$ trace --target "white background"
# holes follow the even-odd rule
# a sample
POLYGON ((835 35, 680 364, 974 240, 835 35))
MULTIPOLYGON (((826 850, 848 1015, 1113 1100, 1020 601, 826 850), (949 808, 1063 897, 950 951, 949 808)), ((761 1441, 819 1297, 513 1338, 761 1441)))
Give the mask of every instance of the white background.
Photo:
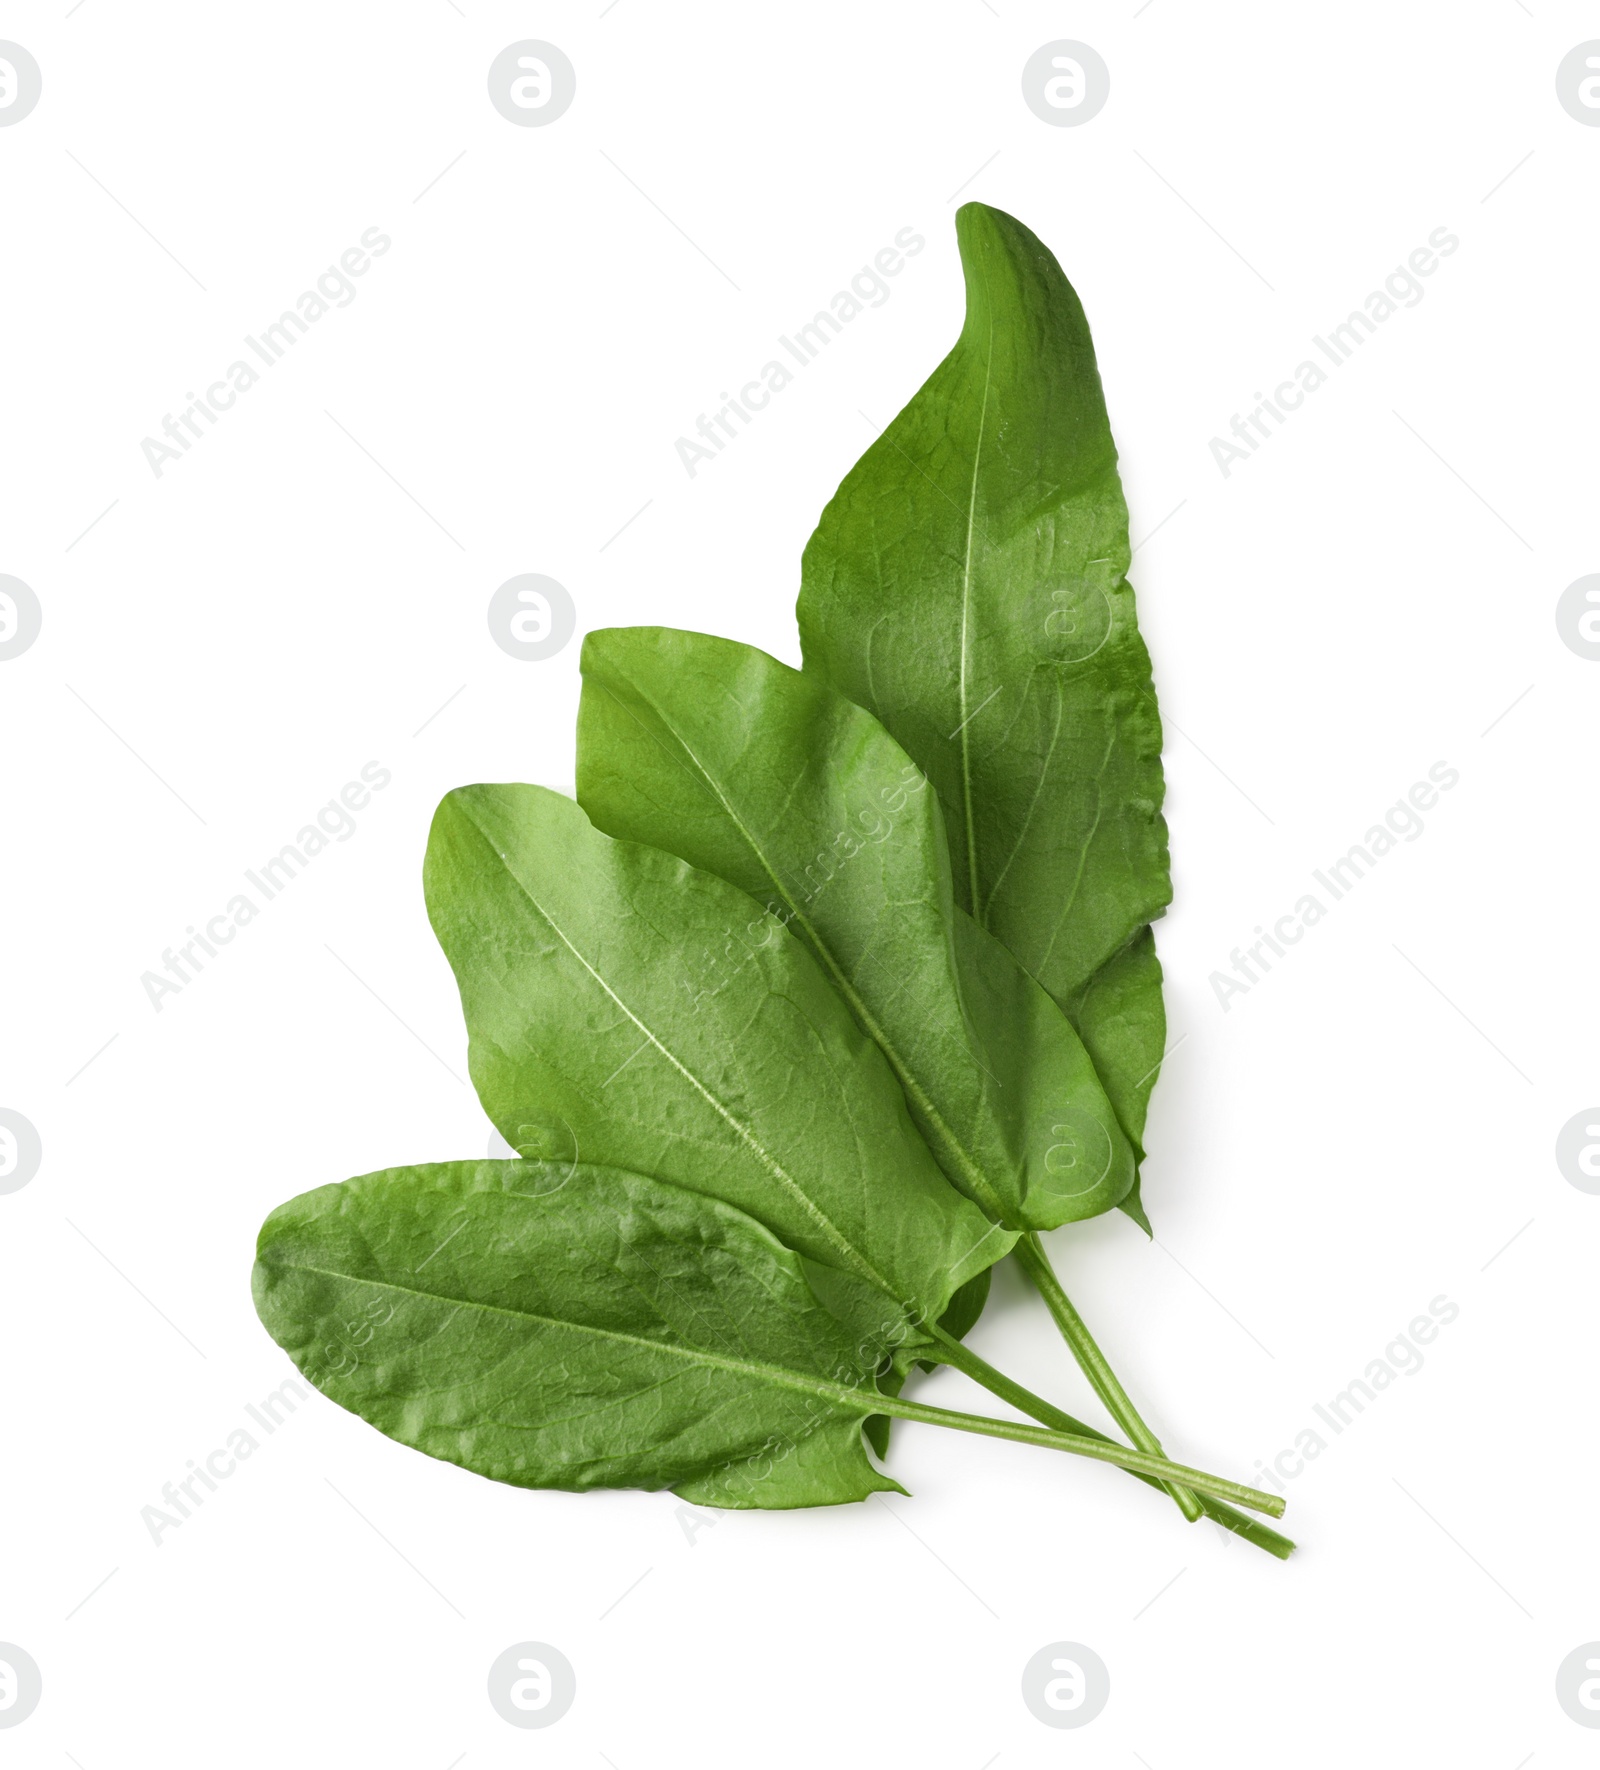
MULTIPOLYGON (((1560 643, 1555 599, 1596 562, 1595 192, 1600 139, 1555 102, 1555 66, 1600 16, 1566 0, 1316 6, 946 1, 814 8, 424 0, 238 8, 55 0, 0 14, 44 69, 38 110, 0 135, 5 405, 0 566, 37 592, 43 635, 0 671, 6 898, 0 1101, 39 1127, 43 1167, 0 1206, 5 1503, 0 1631, 43 1667, 44 1702, 4 1744, 17 1766, 239 1763, 602 1767, 904 1761, 944 1769, 1440 1762, 1495 1770, 1593 1763, 1596 1744, 1555 1702, 1556 1665, 1600 1630, 1594 1511, 1597 1200, 1557 1171, 1556 1132, 1593 1101, 1595 707, 1600 671, 1560 643), (954 340, 962 303, 951 216, 971 196, 1011 209, 1057 252, 1093 323, 1140 549, 1134 574, 1164 710, 1177 904, 1159 932, 1175 1047, 1156 1097, 1145 1186, 1158 1246, 1118 1216, 1054 1238, 1065 1281, 1170 1450, 1249 1480, 1440 1294, 1460 1319, 1289 1487, 1290 1565, 1225 1540, 1112 1470, 918 1427, 898 1431, 890 1468, 916 1496, 818 1513, 685 1517, 669 1495, 521 1493, 416 1456, 315 1396, 157 1547, 140 1515, 291 1372, 253 1317, 247 1279, 259 1220, 289 1194, 390 1163, 485 1153, 453 983, 424 918, 418 870, 431 808, 455 784, 521 778, 570 789, 578 648, 527 664, 491 643, 484 607, 514 572, 556 576, 587 627, 657 620, 737 636, 798 662, 792 615, 801 546, 833 485, 954 340), (1207 445, 1440 226, 1461 248, 1260 452, 1224 479, 1207 445), (338 842, 158 1014, 139 980, 372 759, 394 776, 338 842), (928 246, 754 424, 690 479, 673 444, 906 226, 928 246), (1207 979, 1441 759, 1461 782, 1267 979, 1222 1010, 1207 979), (261 383, 157 479, 139 445, 372 226, 394 245, 261 383), (547 1732, 514 1732, 486 1701, 490 1661, 525 1639, 555 1643, 577 1668, 577 1703, 547 1732), (486 99, 490 59, 526 36, 558 43, 577 67, 577 102, 550 127, 514 128, 486 99), (1081 1732, 1047 1730, 1020 1700, 1023 1663, 1056 1640, 1087 1642, 1110 1667, 1110 1704, 1081 1732), (1021 102, 1022 63, 1055 37, 1087 40, 1111 67, 1111 101, 1084 127, 1049 128, 1021 102)), ((1070 1407, 1100 1417, 1037 1304, 1005 1277, 974 1344, 1070 1407)), ((976 1395, 947 1373, 919 1393, 958 1406, 976 1395)))

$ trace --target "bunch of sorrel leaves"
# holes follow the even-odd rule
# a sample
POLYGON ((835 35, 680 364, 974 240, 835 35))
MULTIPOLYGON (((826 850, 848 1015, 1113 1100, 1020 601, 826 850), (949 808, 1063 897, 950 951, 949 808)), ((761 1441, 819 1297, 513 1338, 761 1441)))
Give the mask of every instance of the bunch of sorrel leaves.
POLYGON ((435 814, 424 870, 429 915, 461 987, 474 1087, 518 1159, 393 1168, 304 1194, 273 1212, 261 1234, 254 1292, 261 1319, 311 1382, 394 1439, 497 1480, 536 1488, 663 1487, 707 1506, 777 1508, 841 1503, 899 1487, 878 1468, 894 1417, 992 1435, 1115 1464, 1279 1557, 1293 1545, 1228 1502, 1280 1516, 1282 1500, 1166 1459, 1057 1279, 1040 1234, 1118 1207, 1149 1229, 1139 1197, 1141 1138, 1166 1031, 1151 923, 1170 901, 1158 714, 1130 587, 1127 515, 1088 328, 1076 294, 1037 237, 1004 212, 970 203, 957 214, 968 314, 956 347, 842 483, 805 552, 799 610, 803 671, 729 640, 656 627, 595 631, 584 643, 575 802, 535 785, 478 785, 451 792, 435 814), (1037 1289, 1126 1444, 1095 1431, 1002 1374, 962 1343, 984 1307, 992 1265, 1010 1255, 1037 1289), (925 1406, 903 1392, 916 1366, 952 1365, 1037 1424, 925 1406))

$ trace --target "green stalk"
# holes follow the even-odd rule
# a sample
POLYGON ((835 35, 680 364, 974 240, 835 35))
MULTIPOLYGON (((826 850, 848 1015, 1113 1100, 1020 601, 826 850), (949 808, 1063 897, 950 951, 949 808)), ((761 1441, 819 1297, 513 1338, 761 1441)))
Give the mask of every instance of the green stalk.
POLYGON ((1039 1427, 920 1404, 881 1394, 868 1395, 841 1385, 812 1383, 805 1386, 831 1400, 857 1405, 863 1414, 882 1413, 919 1422, 1062 1451, 1121 1467, 1164 1483, 1168 1481, 1278 1517, 1285 1511, 1283 1498, 1108 1441, 1049 1430, 1039 1427))
MULTIPOLYGON (((1144 1422, 1061 1285, 1036 1232, 1025 1232, 1012 1252, 1042 1296, 1078 1363, 1104 1405, 1135 1445, 1158 1457, 1165 1454, 1156 1436, 1144 1422)), ((1190 1522, 1200 1519, 1204 1508, 1197 1495, 1177 1485, 1167 1489, 1190 1522)))
MULTIPOLYGON (((965 1345, 935 1326, 932 1332, 941 1345, 939 1360, 959 1370, 1004 1400, 1054 1430, 1103 1443, 1114 1443, 1110 1438, 1007 1377, 965 1345)), ((1229 1532, 1284 1561, 1288 1559, 1296 1547, 1294 1541, 1220 1500, 1203 1495, 1199 1498, 1204 1514, 1229 1532)), ((1160 1491, 1171 1491, 1166 1483, 1139 1471, 1132 1471, 1140 1481, 1160 1491)))

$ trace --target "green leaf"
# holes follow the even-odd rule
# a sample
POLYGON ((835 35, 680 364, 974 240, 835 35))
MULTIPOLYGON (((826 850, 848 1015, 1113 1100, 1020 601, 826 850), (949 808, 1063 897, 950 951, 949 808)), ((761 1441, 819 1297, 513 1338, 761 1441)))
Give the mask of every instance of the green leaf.
POLYGON ((896 1074, 918 1128, 951 1182, 1007 1227, 1044 1229, 1104 1212, 1128 1194, 1135 1159, 1083 1044, 1060 1009, 999 942, 953 906, 944 819, 923 775, 876 719, 818 682, 747 645, 661 627, 595 631, 584 643, 577 774, 579 800, 600 829, 672 852, 750 892, 803 941, 896 1074))
POLYGON ((879 717, 933 782, 947 817, 957 897, 1078 1020, 1130 1136, 1137 1143, 1164 1025, 1153 945, 1119 958, 1170 902, 1158 712, 1130 585, 1127 515, 1088 327, 1079 300, 1046 247, 1021 223, 994 208, 968 203, 956 217, 967 290, 967 318, 956 346, 838 488, 806 550, 798 612, 806 667, 879 717), (1097 1003, 1079 998, 1111 966, 1120 1028, 1103 1036, 1097 1003))
POLYGON ((832 1499, 856 1499, 889 1486, 861 1451, 861 1420, 878 1412, 1113 1463, 1281 1513, 1281 1499, 1086 1436, 926 1406, 880 1393, 873 1380, 887 1343, 861 1326, 881 1313, 860 1281, 802 1259, 748 1215, 712 1198, 639 1175, 581 1163, 460 1161, 392 1169, 300 1195, 271 1214, 260 1235, 252 1288, 262 1323, 318 1389, 402 1443, 511 1485, 568 1489, 681 1486, 687 1494, 709 1498, 705 1470, 719 1470, 731 1505, 736 1466, 746 1465, 756 1485, 774 1482, 782 1504, 815 1504, 818 1482, 785 1475, 783 1464, 806 1465, 821 1433, 832 1499), (853 1490, 835 1466, 853 1457, 853 1490))
POLYGON ((880 1051, 862 1035, 806 950, 738 888, 652 848, 615 841, 596 830, 573 802, 537 786, 466 787, 449 795, 436 812, 424 871, 430 917, 458 979, 468 1028, 472 1077, 489 1117, 519 1154, 596 1162, 671 1181, 749 1212, 798 1253, 873 1287, 882 1319, 913 1329, 940 1316, 954 1291, 1015 1243, 947 1185, 907 1116, 902 1095, 880 1051))
POLYGON ((799 1258, 750 1217, 720 1202, 642 1176, 588 1164, 476 1161, 391 1169, 310 1192, 278 1208, 263 1225, 253 1281, 260 1319, 309 1380, 331 1398, 404 1444, 505 1483, 566 1489, 681 1487, 691 1497, 711 1498, 702 1471, 722 1465, 759 1467, 790 1494, 762 1504, 826 1504, 899 1488, 871 1466, 860 1434, 878 1352, 816 1298, 799 1258), (841 1385, 866 1392, 859 1404, 842 1405, 832 1392, 841 1385))
MULTIPOLYGON (((860 1329, 881 1314, 861 1281, 801 1259, 745 1213, 682 1187, 588 1164, 476 1161, 392 1169, 303 1195, 274 1211, 261 1232, 253 1283, 258 1314, 310 1382, 399 1441, 509 1484, 560 1488, 700 1486, 705 1469, 806 1454, 813 1434, 827 1432, 830 1460, 856 1453, 856 1492, 833 1475, 834 1498, 860 1498, 884 1485, 860 1451, 859 1421, 876 1412, 1070 1453, 1282 1513, 1280 1498, 1095 1438, 937 1408, 882 1394, 872 1382, 887 1342, 860 1329)), ((818 1503, 791 1482, 784 1503, 818 1503)))

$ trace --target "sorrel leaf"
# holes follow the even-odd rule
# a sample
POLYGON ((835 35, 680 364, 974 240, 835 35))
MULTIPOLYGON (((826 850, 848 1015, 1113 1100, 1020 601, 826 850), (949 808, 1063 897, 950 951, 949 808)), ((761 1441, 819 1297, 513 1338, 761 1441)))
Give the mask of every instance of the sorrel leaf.
POLYGON ((289 1200, 262 1226, 253 1281, 259 1317, 304 1374, 331 1398, 416 1450, 520 1487, 694 1487, 699 1468, 796 1452, 815 1434, 828 1434, 833 1458, 853 1433, 862 1496, 886 1485, 860 1454, 860 1420, 880 1407, 905 1418, 1064 1451, 1146 1473, 1198 1481, 1219 1495, 1281 1513, 1282 1499, 1115 1445, 880 1396, 870 1377, 882 1347, 821 1301, 802 1260, 743 1212, 682 1188, 596 1166, 517 1161, 453 1161, 368 1175, 289 1200))
POLYGON ((634 1174, 583 1164, 477 1161, 392 1169, 305 1194, 274 1211, 261 1232, 254 1287, 260 1317, 305 1375, 330 1397, 402 1443, 497 1480, 535 1488, 671 1487, 699 1497, 708 1465, 758 1466, 766 1476, 764 1506, 860 1499, 875 1491, 904 1491, 873 1468, 861 1441, 877 1350, 820 1303, 805 1279, 802 1261, 751 1218, 717 1201, 634 1174), (841 1408, 817 1383, 862 1389, 861 1403, 841 1408))
MULTIPOLYGON (((859 1315, 827 1306, 828 1289, 860 1286, 832 1272, 820 1293, 805 1263, 747 1215, 699 1193, 602 1167, 521 1162, 450 1163, 385 1171, 293 1199, 269 1217, 260 1238, 253 1286, 261 1319, 317 1387, 399 1440, 505 1483, 570 1489, 693 1483, 698 1465, 779 1456, 821 1430, 843 1437, 874 1411, 1073 1453, 1165 1479, 1179 1478, 1277 1515, 1283 1501, 1217 1477, 1083 1437, 882 1397, 870 1381, 880 1345, 860 1335, 859 1315)), ((883 1486, 861 1460, 866 1492, 883 1486)))
POLYGON ((935 1323, 957 1288, 1006 1252, 1015 1240, 950 1188, 910 1122, 895 1078, 799 942, 737 887, 657 850, 605 837, 573 802, 535 785, 463 787, 441 802, 431 831, 424 878, 431 919, 461 987, 473 1081, 490 1119, 519 1154, 597 1162, 675 1182, 748 1211, 799 1253, 876 1287, 888 1317, 935 1323))
POLYGON ((957 898, 1076 1018, 1131 1138, 1138 1143, 1163 1041, 1159 969, 1143 932, 1170 902, 1158 717, 1130 584, 1127 514, 1087 322, 1077 297, 1048 250, 1020 221, 978 203, 956 215, 967 293, 967 318, 955 348, 844 480, 806 549, 798 611, 806 667, 879 717, 933 782, 947 817, 957 898), (1109 966, 1110 1011, 1091 986, 1109 966))
POLYGON ((577 773, 579 803, 610 834, 662 848, 741 887, 790 928, 817 958, 860 1026, 883 1051, 903 1088, 913 1118, 950 1181, 995 1219, 1015 1229, 1046 1229, 1103 1212, 1126 1196, 1134 1176, 1133 1154, 1082 1043, 1065 1016, 1000 943, 953 906, 943 816, 921 773, 872 715, 761 651, 724 639, 659 627, 592 632, 584 644, 577 773))

